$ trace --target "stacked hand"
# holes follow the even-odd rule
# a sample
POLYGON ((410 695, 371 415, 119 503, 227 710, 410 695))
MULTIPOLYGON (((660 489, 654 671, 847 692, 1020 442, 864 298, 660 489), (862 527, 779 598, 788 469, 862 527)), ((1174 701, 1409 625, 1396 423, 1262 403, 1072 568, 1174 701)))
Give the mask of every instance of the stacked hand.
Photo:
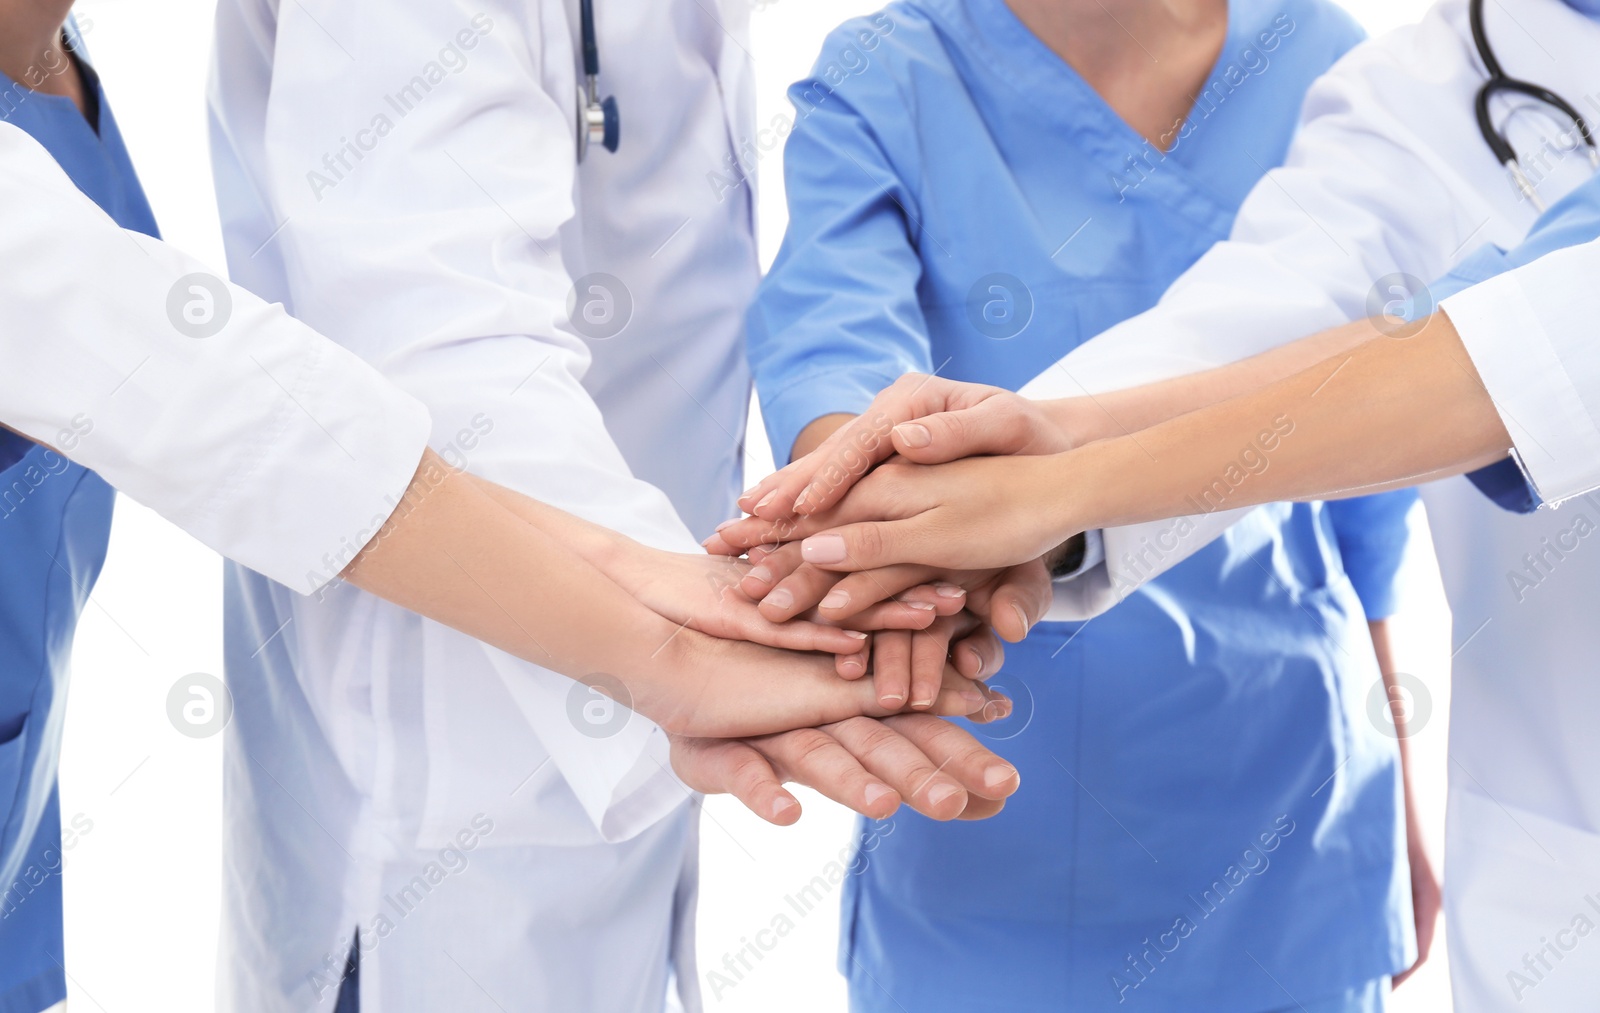
MULTIPOLYGON (((1044 556, 1059 545, 1058 526, 1040 504, 1050 498, 1049 456, 1071 449, 1063 421, 1051 415, 1051 407, 1002 389, 912 374, 883 391, 866 412, 841 426, 811 452, 752 488, 739 501, 750 517, 724 524, 705 545, 713 554, 748 555, 759 571, 771 568, 793 575, 777 583, 745 581, 744 590, 753 595, 774 588, 762 604, 764 616, 784 618, 773 604, 813 607, 823 619, 840 623, 918 585, 965 590, 967 610, 1003 639, 1019 641, 1050 603, 1044 556), (789 591, 779 604, 771 597, 789 591)), ((987 657, 979 641, 965 662, 959 648, 956 660, 964 675, 987 657)))
MULTIPOLYGON (((739 502, 753 516, 724 524, 708 542, 716 601, 694 603, 679 591, 656 594, 636 581, 629 590, 652 607, 703 632, 784 647, 832 651, 839 676, 860 681, 870 670, 877 708, 950 714, 962 678, 977 684, 1001 668, 1001 640, 1020 641, 1048 608, 1051 590, 1043 557, 1055 545, 1015 495, 1014 460, 1069 449, 1061 427, 1032 402, 1001 389, 909 375, 884 392, 867 412, 839 428, 813 451, 749 490, 739 502), (982 542, 953 533, 971 528, 974 516, 993 527, 982 542)), ((799 813, 778 778, 853 787, 823 792, 875 817, 874 803, 894 807, 881 781, 870 789, 853 785, 872 770, 900 783, 932 776, 950 811, 973 819, 999 811, 994 789, 1015 787, 995 758, 955 727, 920 714, 875 721, 864 719, 739 743, 680 740, 677 765, 686 780, 705 790, 732 790, 758 812, 780 823, 799 813), (954 809, 957 786, 941 783, 943 768, 969 793, 965 809, 954 809), (831 764, 848 776, 828 777, 817 764, 831 764), (870 743, 881 748, 869 760, 862 750, 870 743), (904 766, 884 766, 890 756, 904 766)), ((996 720, 1010 713, 1010 701, 988 693, 973 720, 996 720)), ((947 812, 928 795, 909 799, 919 810, 941 817, 947 812)))
MULTIPOLYGON (((763 818, 786 825, 799 817, 799 804, 782 786, 785 779, 804 783, 865 815, 884 818, 903 801, 934 819, 993 815, 1018 785, 1016 771, 966 732, 937 717, 962 715, 982 722, 1009 714, 1011 702, 986 690, 979 679, 998 670, 997 644, 961 612, 970 595, 965 587, 907 587, 892 600, 863 604, 837 620, 823 618, 809 601, 775 609, 745 591, 799 574, 798 558, 779 573, 780 559, 763 559, 764 568, 742 560, 660 551, 487 482, 476 485, 534 527, 556 537, 626 594, 617 607, 633 619, 616 628, 615 641, 603 650, 611 677, 595 683, 662 727, 672 739, 674 767, 688 785, 704 792, 732 792, 763 818), (943 638, 931 682, 886 702, 862 676, 869 638, 913 635, 943 638), (948 642, 963 635, 971 640, 971 655, 949 664, 948 642)), ((891 659, 880 651, 880 667, 891 659)))

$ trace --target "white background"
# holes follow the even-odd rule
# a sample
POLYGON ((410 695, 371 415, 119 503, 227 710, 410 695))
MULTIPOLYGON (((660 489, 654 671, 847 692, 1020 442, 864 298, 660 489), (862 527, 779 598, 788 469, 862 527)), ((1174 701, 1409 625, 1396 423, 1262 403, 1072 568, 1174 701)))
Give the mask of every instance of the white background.
MULTIPOLYGON (((211 1010, 220 872, 221 737, 197 741, 176 733, 166 718, 166 694, 175 680, 191 672, 221 673, 220 563, 214 555, 148 511, 124 499, 119 502, 110 558, 79 629, 62 770, 63 821, 80 814, 94 825, 67 853, 67 952, 73 1010, 120 1013, 211 1010)), ((224 265, 206 151, 204 99, 213 0, 83 0, 76 11, 93 23, 86 36, 166 238, 217 267, 224 265)), ((703 831, 700 961, 709 971, 784 908, 784 898, 817 876, 848 841, 852 823, 841 808, 806 794, 804 818, 798 828, 773 829, 724 799, 709 801, 703 831)), ((739 984, 706 1001, 716 1013, 843 1010, 843 983, 834 970, 838 902, 816 908, 739 984)), ((880 7, 870 0, 755 0, 753 39, 757 63, 761 123, 784 107, 784 88, 807 71, 826 32, 845 18, 880 7)), ((1417 739, 1420 790, 1433 842, 1441 841, 1448 683, 1440 666, 1421 658, 1449 636, 1437 627, 1414 645, 1404 670, 1421 673, 1434 688, 1433 720, 1417 739)), ((785 224, 782 183, 775 154, 762 167, 760 221, 763 257, 770 261, 785 224)), ((1413 1013, 1447 1009, 1442 944, 1427 971, 1396 994, 1395 1008, 1413 1013)), ((1414 18, 1427 6, 1422 0, 1354 0, 1346 5, 1374 33, 1414 18)), ((752 443, 759 457, 765 442, 755 428, 752 443)))

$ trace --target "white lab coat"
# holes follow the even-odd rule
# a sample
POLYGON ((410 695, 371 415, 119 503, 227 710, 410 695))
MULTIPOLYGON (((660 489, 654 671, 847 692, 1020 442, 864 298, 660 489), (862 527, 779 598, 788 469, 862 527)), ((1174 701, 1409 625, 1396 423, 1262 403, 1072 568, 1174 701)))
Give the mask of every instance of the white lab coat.
MULTIPOLYGON (((758 277, 749 187, 713 186, 753 121, 744 3, 692 1, 597 5, 603 86, 621 105, 621 149, 575 164, 577 5, 554 0, 485 3, 223 0, 211 105, 218 186, 233 275, 370 361, 432 411, 434 448, 471 471, 662 547, 687 551, 734 509, 748 396, 741 317, 758 277), (614 291, 567 323, 575 280, 614 291), (632 304, 627 325, 612 336, 606 316, 632 304)), ((670 957, 688 958, 693 859, 688 793, 668 770, 662 733, 637 716, 610 737, 590 737, 571 715, 575 684, 346 587, 310 599, 242 571, 228 581, 229 667, 237 710, 228 756, 228 873, 221 959, 226 1009, 327 1010, 352 932, 362 927, 362 1002, 380 1010, 659 1010, 670 957), (395 897, 461 835, 475 844, 467 871, 443 875, 419 905, 395 897)))
POLYGON ((424 404, 385 381, 371 366, 245 290, 222 282, 206 266, 157 240, 122 229, 78 190, 45 149, 18 127, 0 122, 0 264, 0 306, 5 307, 0 337, 0 423, 54 447, 226 556, 276 578, 290 581, 326 565, 323 558, 342 544, 362 544, 392 512, 416 471, 431 423, 424 404), (227 290, 230 309, 211 303, 221 330, 201 339, 180 332, 170 316, 169 297, 178 290, 180 308, 197 297, 190 287, 196 274, 227 290))
MULTIPOLYGON (((1368 301, 1377 281, 1398 271, 1430 282, 1484 242, 1515 246, 1537 215, 1518 195, 1480 137, 1471 110, 1483 73, 1470 40, 1466 0, 1443 0, 1420 22, 1354 49, 1308 92, 1301 128, 1283 167, 1268 173, 1242 206, 1230 240, 1215 247, 1174 284, 1158 306, 1082 346, 1024 391, 1035 397, 1063 396, 1148 382, 1243 358, 1289 339, 1376 312, 1368 301)), ((1530 520, 1501 512, 1460 479, 1424 489, 1456 628, 1445 880, 1452 974, 1458 1011, 1589 1009, 1600 990, 1600 938, 1586 940, 1536 983, 1514 994, 1509 973, 1581 914, 1600 924, 1584 897, 1600 887, 1600 786, 1591 775, 1600 686, 1592 674, 1600 643, 1593 603, 1600 599, 1600 553, 1572 552, 1543 585, 1519 601, 1507 578, 1546 537, 1574 526, 1578 510, 1600 519, 1599 504, 1586 502, 1530 520)), ((1508 73, 1542 83, 1592 114, 1600 113, 1600 26, 1554 0, 1487 5, 1487 30, 1508 73)), ((1195 535, 1177 540, 1173 521, 1106 531, 1106 558, 1060 606, 1085 615, 1105 609, 1130 587, 1186 556, 1233 519, 1221 514, 1195 519, 1195 535), (1132 555, 1149 540, 1166 550, 1155 566, 1132 555)), ((1529 102, 1495 102, 1496 113, 1548 203, 1589 177, 1583 153, 1556 154, 1570 125, 1529 102)))

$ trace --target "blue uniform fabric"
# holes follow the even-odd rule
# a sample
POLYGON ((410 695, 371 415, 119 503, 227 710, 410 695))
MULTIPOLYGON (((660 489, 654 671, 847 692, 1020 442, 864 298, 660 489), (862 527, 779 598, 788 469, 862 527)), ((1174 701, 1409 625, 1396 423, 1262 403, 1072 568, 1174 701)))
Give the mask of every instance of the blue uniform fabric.
MULTIPOLYGON (((113 491, 103 480, 52 451, 5 432, 0 439, 0 674, 0 873, 0 1013, 34 1013, 65 999, 61 881, 63 854, 56 780, 73 631, 104 559, 113 508, 113 491)), ((26 130, 51 152, 80 189, 125 227, 156 235, 156 226, 96 77, 82 64, 98 117, 97 130, 69 99, 32 92, 0 74, 0 117, 26 130)), ((94 279, 81 279, 84 298, 92 298, 94 279)))
MULTIPOLYGON (((1492 244, 1485 245, 1466 258, 1444 277, 1429 286, 1432 298, 1425 301, 1427 310, 1452 295, 1504 272, 1532 262, 1552 251, 1593 241, 1600 237, 1600 175, 1596 175, 1543 213, 1518 247, 1507 252, 1492 244)), ((1519 513, 1530 513, 1536 510, 1541 501, 1515 461, 1508 459, 1471 473, 1467 476, 1482 493, 1506 510, 1519 513)))
MULTIPOLYGON (((1408 966, 1415 952, 1395 742, 1365 716, 1377 669, 1335 507, 1279 504, 1261 508, 1202 551, 1087 624, 1044 624, 1009 654, 996 683, 1019 701, 1011 719, 974 730, 1020 767, 1024 787, 993 820, 941 825, 907 814, 864 827, 865 844, 846 891, 841 959, 855 1011, 1029 1011, 1130 1008, 1239 1013, 1336 998, 1408 966)), ((1213 81, 1165 156, 1127 126, 999 0, 911 0, 847 24, 830 36, 811 78, 790 89, 796 112, 784 157, 791 227, 749 317, 750 352, 773 445, 782 456, 803 427, 826 413, 862 411, 880 388, 912 369, 1015 388, 1085 339, 1154 304, 1166 286, 1228 231, 1241 199, 1288 147, 1305 87, 1360 38, 1359 29, 1331 3, 1237 0, 1213 81)), ((1350 545, 1371 544, 1380 585, 1412 500, 1408 494, 1350 508, 1350 545)), ((1292 440, 1292 418, 1279 417, 1275 439, 1292 440)))

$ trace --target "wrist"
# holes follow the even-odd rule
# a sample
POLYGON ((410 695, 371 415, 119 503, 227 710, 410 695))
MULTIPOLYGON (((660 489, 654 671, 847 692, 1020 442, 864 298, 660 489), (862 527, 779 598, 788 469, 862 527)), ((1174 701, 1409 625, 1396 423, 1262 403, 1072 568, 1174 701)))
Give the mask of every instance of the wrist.
POLYGON ((1083 450, 1068 450, 1060 453, 1020 459, 1030 462, 1033 468, 1028 499, 1039 543, 1045 547, 1041 554, 1053 555, 1062 552, 1090 526, 1081 521, 1086 512, 1080 504, 1083 492, 1081 479, 1075 477, 1077 461, 1083 450))
POLYGON ((1098 437, 1092 435, 1092 421, 1084 410, 1085 398, 1064 397, 1039 401, 1036 404, 1040 415, 1059 437, 1059 448, 1071 449, 1098 437))

